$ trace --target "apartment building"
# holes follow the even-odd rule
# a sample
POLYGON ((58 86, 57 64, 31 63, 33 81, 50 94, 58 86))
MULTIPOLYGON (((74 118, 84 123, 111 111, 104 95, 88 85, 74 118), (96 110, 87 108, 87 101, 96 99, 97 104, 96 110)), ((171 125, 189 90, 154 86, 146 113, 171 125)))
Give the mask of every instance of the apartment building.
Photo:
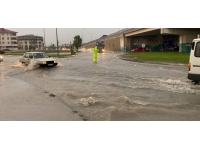
POLYGON ((44 46, 43 39, 44 38, 40 36, 36 36, 32 34, 28 34, 28 35, 17 36, 18 45, 18 49, 21 50, 31 50, 29 49, 36 50, 43 50, 44 46))
POLYGON ((0 49, 4 49, 5 48, 11 50, 18 50, 17 39, 17 32, 9 30, 2 28, 0 28, 0 49))

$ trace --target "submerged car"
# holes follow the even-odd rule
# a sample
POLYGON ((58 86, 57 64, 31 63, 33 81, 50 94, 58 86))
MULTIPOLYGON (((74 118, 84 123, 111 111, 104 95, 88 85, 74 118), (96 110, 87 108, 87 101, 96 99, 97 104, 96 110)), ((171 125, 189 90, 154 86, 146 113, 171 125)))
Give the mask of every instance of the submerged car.
POLYGON ((42 67, 45 66, 56 66, 58 63, 56 59, 52 58, 49 57, 46 53, 42 52, 26 52, 24 55, 19 58, 19 62, 20 62, 27 65, 31 63, 31 61, 35 61, 33 62, 37 64, 35 65, 38 65, 42 67))
POLYGON ((137 47, 139 48, 132 49, 131 52, 145 52, 146 50, 145 46, 144 48, 142 47, 137 47))
POLYGON ((3 62, 3 56, 0 56, 0 62, 3 62))

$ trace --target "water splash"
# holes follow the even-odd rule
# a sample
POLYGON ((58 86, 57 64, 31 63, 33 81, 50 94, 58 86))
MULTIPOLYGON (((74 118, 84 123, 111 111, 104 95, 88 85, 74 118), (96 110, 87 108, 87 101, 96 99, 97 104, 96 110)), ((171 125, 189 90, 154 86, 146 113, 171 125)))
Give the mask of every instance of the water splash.
POLYGON ((159 85, 161 88, 162 89, 167 89, 165 90, 179 93, 194 93, 199 94, 200 92, 198 89, 192 89, 192 85, 190 85, 186 82, 180 80, 166 79, 168 80, 164 79, 157 79, 158 82, 159 80, 159 85))
POLYGON ((29 64, 26 69, 27 70, 29 70, 34 69, 39 67, 38 63, 34 60, 31 60, 29 64))
POLYGON ((59 61, 57 65, 58 66, 63 66, 63 63, 62 65, 59 61))
POLYGON ((9 65, 12 67, 18 67, 23 68, 25 66, 23 64, 19 62, 14 62, 16 63, 9 65))
POLYGON ((80 103, 84 106, 86 107, 92 104, 94 104, 98 102, 98 100, 93 99, 95 98, 90 97, 88 98, 82 98, 79 103, 80 103))

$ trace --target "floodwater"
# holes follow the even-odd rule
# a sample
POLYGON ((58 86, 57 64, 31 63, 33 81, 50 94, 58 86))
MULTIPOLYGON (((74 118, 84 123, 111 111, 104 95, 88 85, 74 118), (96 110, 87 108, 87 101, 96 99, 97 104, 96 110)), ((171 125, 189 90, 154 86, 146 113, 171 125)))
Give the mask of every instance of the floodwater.
MULTIPOLYGON (((39 119, 34 117, 35 111, 32 111, 20 118, 22 120, 29 120, 30 115, 35 120, 69 120, 69 117, 73 118, 70 120, 81 120, 81 116, 85 120, 91 120, 98 121, 111 120, 124 121, 141 120, 139 121, 148 120, 157 121, 162 120, 166 121, 177 120, 200 120, 200 85, 195 85, 190 81, 187 78, 188 69, 186 65, 165 65, 141 63, 122 60, 117 57, 120 53, 116 53, 110 52, 99 54, 97 64, 94 64, 92 60, 92 52, 88 51, 83 51, 72 57, 58 59, 58 66, 50 68, 39 68, 33 64, 27 66, 23 65, 18 62, 18 57, 14 56, 8 56, 4 57, 4 62, 0 64, 0 88, 6 87, 9 82, 10 89, 15 85, 10 83, 18 84, 18 87, 26 89, 27 98, 23 98, 30 103, 29 108, 36 100, 40 105, 40 101, 43 101, 40 110, 44 107, 44 101, 51 99, 51 105, 58 104, 57 109, 45 118, 45 115, 39 119), (64 107, 76 113, 66 118, 65 117, 66 113, 64 107), (45 96, 43 95, 48 93, 55 95, 55 97, 45 96), (37 95, 32 95, 34 87, 37 92, 37 95), (44 98, 34 98, 42 96, 44 98), (27 89, 31 86, 30 90, 27 89)), ((4 101, 5 97, 12 92, 15 98, 21 97, 22 92, 17 92, 19 88, 13 91, 9 91, 8 86, 0 100, 4 101)), ((6 110, 6 106, 13 108, 12 103, 11 103, 4 106, 6 110)), ((8 112, 4 119, 8 116, 8 114, 13 112, 8 112)), ((41 112, 47 111, 46 109, 41 112)))

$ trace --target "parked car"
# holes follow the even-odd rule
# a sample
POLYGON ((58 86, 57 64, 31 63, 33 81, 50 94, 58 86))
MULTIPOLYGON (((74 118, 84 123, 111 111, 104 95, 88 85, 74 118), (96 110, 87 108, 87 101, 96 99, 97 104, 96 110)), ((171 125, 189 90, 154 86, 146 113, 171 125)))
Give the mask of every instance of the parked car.
POLYGON ((0 54, 4 54, 5 52, 5 50, 1 49, 0 50, 0 54))
POLYGON ((45 66, 56 66, 58 63, 56 59, 52 58, 49 57, 46 53, 42 52, 26 52, 24 55, 19 58, 19 62, 23 63, 24 64, 28 64, 26 65, 30 64, 31 61, 35 61, 33 62, 37 64, 35 65, 38 65, 42 67, 45 66))
POLYGON ((160 51, 170 51, 179 50, 179 47, 177 46, 169 46, 165 45, 161 47, 160 51))
POLYGON ((11 50, 7 48, 3 48, 2 50, 7 51, 11 51, 11 50))
POLYGON ((132 49, 131 52, 145 52, 146 50, 145 46, 144 48, 142 47, 137 47, 139 48, 132 49))
POLYGON ((166 41, 162 43, 160 51, 170 51, 179 50, 179 49, 178 45, 175 45, 173 40, 171 39, 170 39, 166 40, 166 41))
POLYGON ((3 62, 3 56, 0 55, 0 62, 3 62))

